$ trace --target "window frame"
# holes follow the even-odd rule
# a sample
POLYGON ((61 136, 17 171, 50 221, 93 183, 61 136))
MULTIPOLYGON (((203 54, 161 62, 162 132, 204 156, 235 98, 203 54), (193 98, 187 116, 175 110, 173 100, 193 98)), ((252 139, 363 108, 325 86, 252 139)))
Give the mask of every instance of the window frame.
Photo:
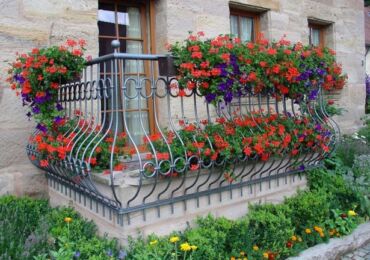
MULTIPOLYGON (((142 0, 136 1, 130 0, 126 1, 114 0, 98 0, 99 3, 108 4, 114 5, 115 21, 115 35, 109 35, 101 34, 99 29, 98 36, 98 43, 100 39, 122 40, 127 41, 127 40, 134 41, 142 43, 142 53, 145 54, 152 53, 155 48, 154 40, 153 36, 155 36, 154 31, 155 12, 154 9, 154 0, 142 0), (119 25, 117 22, 118 8, 119 4, 121 6, 135 7, 139 8, 140 12, 141 36, 140 38, 128 37, 119 35, 119 25)), ((148 117, 149 132, 153 134, 156 130, 154 126, 154 115, 153 102, 152 98, 147 100, 147 105, 145 108, 129 109, 125 109, 121 108, 116 111, 127 112, 147 111, 148 117)), ((148 76, 149 66, 147 62, 143 61, 144 73, 139 73, 141 75, 148 76)), ((121 67, 121 63, 119 63, 118 74, 120 75, 123 70, 121 67)), ((123 73, 128 76, 133 74, 132 73, 123 73)), ((150 86, 147 86, 147 91, 150 91, 150 86)), ((113 110, 110 107, 106 112, 113 110)), ((99 47, 99 53, 100 51, 100 45, 99 47)), ((120 94, 123 96, 123 93, 120 94)), ((137 73, 133 73, 136 75, 137 73)))
MULTIPOLYGON (((230 20, 232 15, 235 16, 237 16, 238 20, 238 35, 236 35, 240 38, 241 33, 240 30, 241 26, 240 25, 240 18, 243 17, 248 18, 252 18, 253 20, 253 30, 252 41, 250 42, 256 42, 258 36, 260 32, 260 13, 249 11, 234 8, 230 8, 230 16, 229 14, 230 20)), ((231 27, 231 21, 230 23, 230 29, 231 27)), ((231 34, 231 29, 230 32, 231 34)))
POLYGON ((325 39, 324 32, 328 25, 323 25, 310 22, 308 23, 309 33, 309 45, 314 46, 312 42, 312 30, 314 29, 319 30, 319 45, 315 47, 318 47, 323 48, 325 45, 325 39))

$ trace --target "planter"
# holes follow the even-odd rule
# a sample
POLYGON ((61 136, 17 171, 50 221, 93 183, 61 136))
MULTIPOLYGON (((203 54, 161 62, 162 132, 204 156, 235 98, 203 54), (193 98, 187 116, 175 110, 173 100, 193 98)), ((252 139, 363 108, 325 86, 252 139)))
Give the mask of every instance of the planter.
POLYGON ((177 75, 177 71, 174 64, 174 58, 173 56, 167 55, 168 56, 158 58, 159 74, 161 76, 165 76, 170 77, 175 76, 177 75))

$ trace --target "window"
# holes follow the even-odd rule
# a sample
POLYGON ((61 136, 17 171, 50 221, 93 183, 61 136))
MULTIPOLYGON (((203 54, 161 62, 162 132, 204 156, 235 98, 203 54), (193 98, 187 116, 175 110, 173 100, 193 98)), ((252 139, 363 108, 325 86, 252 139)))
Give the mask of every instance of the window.
POLYGON ((251 12, 233 9, 231 9, 230 12, 230 28, 231 34, 239 38, 243 41, 255 41, 256 38, 259 32, 259 15, 260 14, 251 12))
MULTIPOLYGON (((114 51, 111 46, 111 41, 117 38, 120 42, 120 52, 138 54, 147 53, 150 45, 148 40, 149 36, 148 32, 150 29, 150 22, 147 16, 149 7, 149 1, 131 1, 109 0, 100 0, 98 7, 99 49, 99 56, 109 54, 114 51)), ((152 123, 152 111, 150 102, 144 99, 139 95, 135 98, 127 99, 121 92, 119 100, 126 98, 125 102, 125 108, 122 107, 122 101, 117 108, 113 108, 111 104, 106 104, 107 111, 104 111, 109 115, 113 110, 125 111, 126 121, 129 130, 136 144, 138 144, 142 142, 144 132, 139 119, 141 117, 144 125, 144 129, 147 133, 150 132, 152 123), (141 107, 141 113, 138 105, 138 99, 140 99, 141 107)), ((122 84, 124 80, 130 77, 147 77, 145 65, 144 61, 129 60, 119 63, 118 74, 121 79, 118 84, 122 84)), ((136 96, 129 92, 136 93, 136 86, 134 81, 129 81, 126 86, 127 90, 129 96, 136 96)), ((105 68, 102 64, 100 71, 102 77, 111 71, 110 64, 105 64, 105 68)), ((123 113, 118 122, 120 131, 124 131, 123 122, 123 113)))
POLYGON ((321 19, 313 17, 309 17, 308 19, 309 37, 309 44, 315 46, 319 47, 323 47, 325 46, 333 48, 334 46, 334 23, 331 21, 321 19))
POLYGON ((309 23, 309 44, 315 46, 319 47, 323 47, 325 45, 324 38, 324 33, 325 27, 324 25, 320 25, 309 23))

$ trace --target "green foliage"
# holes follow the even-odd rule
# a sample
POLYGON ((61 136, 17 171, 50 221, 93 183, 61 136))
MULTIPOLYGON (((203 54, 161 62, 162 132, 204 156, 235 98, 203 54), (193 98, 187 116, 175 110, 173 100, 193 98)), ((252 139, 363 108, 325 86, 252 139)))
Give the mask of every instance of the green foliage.
POLYGON ((231 249, 228 239, 234 228, 234 222, 223 217, 219 218, 215 218, 209 215, 205 218, 201 218, 197 220, 197 228, 187 230, 185 233, 186 238, 188 239, 190 243, 198 246, 198 250, 194 254, 194 258, 199 259, 226 259, 231 249))
POLYGON ((344 166, 348 167, 352 167, 355 157, 359 155, 366 154, 370 154, 370 146, 367 144, 365 139, 361 137, 362 135, 356 133, 352 136, 344 136, 340 143, 338 145, 336 152, 336 156, 342 161, 344 166))
POLYGON ((364 137, 369 144, 370 142, 370 117, 368 117, 364 119, 364 126, 358 131, 358 135, 364 137))
POLYGON ((268 204, 255 206, 250 207, 250 211, 248 215, 249 222, 248 227, 248 233, 252 241, 252 244, 258 246, 267 250, 271 250, 274 252, 280 251, 281 248, 285 248, 286 243, 294 233, 294 227, 291 220, 290 215, 292 212, 290 208, 286 205, 277 205, 268 204))
POLYGON ((45 235, 45 230, 43 230, 44 226, 40 226, 43 221, 42 216, 46 214, 50 208, 49 208, 46 200, 34 200, 26 198, 20 200, 12 196, 0 197, 0 259, 31 259, 35 252, 34 251, 46 244, 47 237, 45 235))
POLYGON ((331 214, 332 214, 331 218, 326 221, 326 225, 331 231, 332 232, 338 233, 341 235, 346 235, 350 233, 358 224, 359 223, 359 219, 353 216, 348 215, 348 213, 344 213, 344 212, 337 209, 333 210, 331 210, 331 214))
POLYGON ((328 194, 323 190, 319 190, 315 191, 309 191, 299 192, 298 195, 291 198, 286 199, 286 204, 291 210, 291 217, 292 223, 298 230, 302 230, 307 227, 317 225, 324 222, 329 217, 330 211, 330 203, 328 194))
POLYGON ((106 237, 101 238, 96 236, 96 227, 93 222, 82 219, 77 212, 70 208, 49 208, 47 200, 36 200, 28 198, 18 198, 11 196, 0 197, 0 259, 38 259, 38 260, 54 258, 55 259, 72 259, 74 255, 78 254, 81 259, 111 259, 119 256, 118 248, 116 240, 109 239, 106 237), (68 217, 72 220, 67 223, 64 219, 68 217))

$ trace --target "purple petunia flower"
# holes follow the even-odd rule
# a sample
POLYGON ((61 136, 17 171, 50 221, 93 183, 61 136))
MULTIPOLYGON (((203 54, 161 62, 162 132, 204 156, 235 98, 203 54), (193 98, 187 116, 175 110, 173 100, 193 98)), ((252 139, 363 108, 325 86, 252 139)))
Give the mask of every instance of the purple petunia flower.
POLYGON ((318 94, 319 89, 318 91, 318 89, 314 89, 310 92, 309 96, 309 100, 315 100, 318 94))
POLYGON ((41 124, 37 124, 36 129, 37 129, 43 132, 44 133, 48 132, 47 131, 47 127, 41 124))
POLYGON ((224 97, 225 103, 230 103, 232 101, 233 97, 233 96, 232 92, 228 92, 226 93, 225 93, 224 97))
POLYGON ((54 123, 59 124, 62 122, 63 118, 62 118, 58 116, 54 118, 54 123))
POLYGON ((14 76, 14 80, 20 83, 21 84, 23 84, 25 80, 26 79, 22 76, 18 74, 14 76))
POLYGON ((32 106, 32 112, 35 114, 39 114, 40 112, 40 108, 38 106, 34 106, 33 108, 32 106))
POLYGON ((303 164, 299 166, 299 169, 300 171, 304 171, 305 170, 305 166, 303 164))
POLYGON ((216 94, 212 93, 210 93, 205 96, 207 102, 210 103, 215 100, 216 96, 216 94))
POLYGON ((316 73, 320 75, 321 76, 325 75, 326 74, 325 70, 323 70, 319 68, 317 68, 316 71, 316 73))
POLYGON ((226 83, 222 82, 220 84, 219 82, 218 89, 219 91, 224 92, 226 91, 228 87, 226 83))
POLYGON ((315 130, 318 131, 322 130, 321 124, 316 124, 315 126, 315 130))
POLYGON ((59 111, 63 110, 63 106, 59 103, 57 103, 56 106, 57 110, 59 111))

